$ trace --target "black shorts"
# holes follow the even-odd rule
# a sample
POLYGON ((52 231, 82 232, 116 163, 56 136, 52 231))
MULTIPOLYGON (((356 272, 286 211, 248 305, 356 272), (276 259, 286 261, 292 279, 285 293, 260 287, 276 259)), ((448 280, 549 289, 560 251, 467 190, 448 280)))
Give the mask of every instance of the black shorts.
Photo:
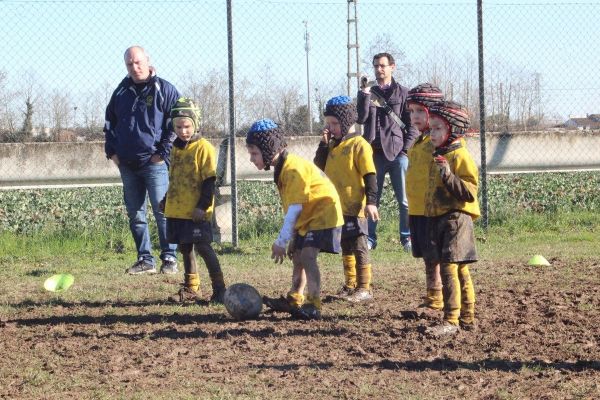
POLYGON ((362 235, 368 235, 368 225, 367 218, 360 218, 356 216, 348 216, 344 215, 344 224, 342 228, 342 239, 353 238, 362 235))
POLYGON ((191 220, 185 219, 167 218, 167 239, 169 243, 182 244, 200 243, 209 244, 213 242, 212 228, 211 223, 207 221, 196 223, 191 220))
POLYGON ((412 252, 413 257, 418 258, 424 257, 427 253, 427 247, 429 242, 429 238, 428 223, 429 217, 424 216, 420 215, 409 215, 409 224, 411 236, 412 252))
POLYGON ((470 263, 477 261, 478 257, 475 246, 474 227, 472 219, 470 215, 463 212, 454 211, 437 217, 430 217, 428 221, 429 231, 429 243, 427 247, 427 259, 434 262, 463 264, 470 263))
POLYGON ((300 250, 305 247, 312 247, 320 249, 320 251, 330 253, 337 254, 341 252, 341 237, 342 227, 338 227, 334 228, 330 228, 321 230, 308 231, 304 237, 296 233, 294 240, 294 246, 295 250, 300 250))

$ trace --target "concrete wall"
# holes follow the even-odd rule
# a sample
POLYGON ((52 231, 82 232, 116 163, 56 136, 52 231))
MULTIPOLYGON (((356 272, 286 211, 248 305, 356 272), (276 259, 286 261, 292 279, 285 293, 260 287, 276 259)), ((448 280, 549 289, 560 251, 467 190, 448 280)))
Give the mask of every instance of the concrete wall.
MULTIPOLYGON (((111 184, 120 183, 118 169, 104 155, 103 142, 84 142, 80 143, 14 143, 0 144, 0 187, 20 187, 52 185, 111 184)), ((556 170, 600 169, 600 132, 552 132, 522 133, 510 135, 488 134, 486 143, 487 147, 487 164, 489 173, 530 172, 556 170)), ((236 165, 237 176, 241 179, 270 179, 272 172, 258 171, 249 161, 244 138, 237 138, 236 143, 237 160, 236 165)), ((288 139, 289 151, 312 160, 320 137, 293 137, 288 139)), ((467 144, 478 165, 480 164, 480 138, 467 138, 467 144)), ((227 175, 226 182, 230 182, 230 173, 229 162, 223 156, 229 154, 228 150, 223 148, 219 162, 227 163, 227 175)), ((218 151, 222 139, 210 139, 218 151)))

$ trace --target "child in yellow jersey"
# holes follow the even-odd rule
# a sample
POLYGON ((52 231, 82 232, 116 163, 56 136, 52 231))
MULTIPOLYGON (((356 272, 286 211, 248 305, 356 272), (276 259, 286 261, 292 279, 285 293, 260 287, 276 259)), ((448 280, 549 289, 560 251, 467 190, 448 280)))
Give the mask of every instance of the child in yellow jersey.
POLYGON ((331 181, 312 163, 295 155, 287 153, 283 131, 271 119, 263 119, 254 123, 247 134, 246 142, 251 162, 260 170, 267 170, 274 166, 274 180, 280 195, 285 215, 283 225, 278 237, 273 244, 271 258, 281 264, 285 258, 287 245, 287 254, 293 262, 292 286, 286 297, 276 298, 263 297, 265 305, 273 310, 290 312, 293 318, 308 320, 321 318, 320 275, 317 259, 319 252, 339 253, 341 230, 343 219, 339 197, 331 181), (306 286, 307 296, 303 297, 306 286))
POLYGON ((189 98, 180 98, 171 110, 172 123, 177 137, 173 144, 169 174, 170 182, 166 197, 163 201, 165 215, 167 219, 167 235, 170 243, 177 243, 183 258, 185 273, 183 287, 168 299, 176 303, 195 302, 201 298, 200 283, 194 248, 203 259, 208 269, 213 291, 210 302, 223 303, 225 284, 219 261, 211 245, 213 240, 211 222, 213 211, 216 174, 216 160, 214 147, 205 139, 201 138, 199 130, 200 111, 189 98))
POLYGON ((467 264, 477 262, 473 222, 480 214, 477 197, 478 187, 478 170, 462 139, 470 123, 468 112, 459 104, 448 100, 430 107, 430 138, 435 150, 433 154, 435 165, 430 171, 425 204, 425 215, 429 217, 429 242, 427 258, 440 263, 443 287, 444 315, 444 323, 427 329, 427 333, 433 336, 453 335, 461 328, 469 330, 474 327, 475 319, 474 315, 475 293, 467 264))
POLYGON ((436 313, 443 309, 442 281, 440 273, 440 266, 438 262, 427 258, 428 232, 427 227, 428 219, 425 215, 425 199, 428 186, 429 173, 434 163, 432 156, 434 149, 429 136, 429 107, 439 103, 444 99, 442 92, 438 87, 429 83, 423 83, 408 91, 407 104, 411 119, 411 123, 419 130, 420 135, 408 152, 409 163, 406 178, 406 188, 408 203, 409 222, 412 244, 412 255, 417 258, 423 258, 425 266, 426 278, 426 291, 425 302, 419 307, 421 315, 425 317, 437 317, 436 313))
POLYGON ((368 229, 367 218, 378 222, 376 173, 371 145, 360 135, 356 133, 357 110, 349 96, 337 96, 327 101, 324 113, 326 126, 314 160, 315 164, 324 171, 334 184, 340 197, 344 221, 341 244, 345 283, 338 293, 340 298, 356 303, 369 301, 373 299, 371 288, 371 266, 367 241, 368 229))

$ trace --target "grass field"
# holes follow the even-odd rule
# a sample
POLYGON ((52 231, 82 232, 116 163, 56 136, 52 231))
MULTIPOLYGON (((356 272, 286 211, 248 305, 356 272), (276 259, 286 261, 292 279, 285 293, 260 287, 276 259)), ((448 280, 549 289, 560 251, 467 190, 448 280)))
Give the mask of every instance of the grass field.
MULTIPOLYGON (((0 345, 0 398, 50 399, 61 398, 102 399, 303 399, 597 399, 600 392, 600 216, 597 212, 597 187, 522 194, 533 183, 510 178, 491 204, 494 214, 489 231, 477 230, 480 261, 471 268, 477 296, 478 330, 447 339, 432 339, 423 334, 426 327, 436 322, 426 318, 406 319, 402 311, 415 310, 424 292, 424 266, 399 249, 395 223, 389 217, 382 223, 380 246, 372 253, 375 302, 365 305, 352 305, 327 298, 343 283, 339 256, 320 256, 325 303, 322 320, 308 323, 290 320, 287 315, 263 313, 257 321, 234 322, 223 307, 205 304, 183 307, 170 304, 165 299, 176 290, 184 275, 127 276, 124 271, 135 260, 134 247, 122 215, 120 199, 93 193, 95 214, 90 213, 89 199, 76 193, 0 194, 0 345), (60 271, 74 274, 76 281, 71 289, 61 294, 46 292, 42 286, 45 278, 60 271), (549 268, 525 265, 533 254, 543 254, 552 264, 549 268), (64 210, 70 210, 74 216, 66 219, 64 210)), ((288 289, 292 264, 273 265, 268 256, 276 223, 267 200, 260 214, 243 215, 262 229, 244 227, 240 248, 216 246, 228 284, 247 281, 265 295, 279 295, 288 289)), ((205 269, 200 269, 204 298, 210 297, 210 287, 205 269)), ((254 196, 272 188, 256 189, 254 196)))

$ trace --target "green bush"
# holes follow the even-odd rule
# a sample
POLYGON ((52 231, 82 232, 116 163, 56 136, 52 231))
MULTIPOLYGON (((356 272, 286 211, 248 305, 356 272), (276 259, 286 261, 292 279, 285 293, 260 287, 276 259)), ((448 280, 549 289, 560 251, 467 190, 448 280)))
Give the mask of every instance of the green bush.
MULTIPOLYGON (((57 233, 76 235, 87 235, 95 232, 128 231, 128 222, 123 204, 121 187, 95 187, 90 188, 17 190, 0 190, 0 230, 18 234, 57 233)), ((489 213, 490 225, 512 224, 517 219, 529 225, 557 223, 555 215, 573 212, 589 212, 595 216, 600 208, 600 174, 589 172, 575 173, 549 173, 506 175, 493 175, 488 177, 489 213)), ((283 215, 280 200, 273 181, 259 182, 239 181, 238 186, 238 223, 240 240, 276 234, 281 225, 283 215)), ((398 216, 398 210, 392 189, 388 186, 384 190, 381 201, 380 212, 385 226, 394 227, 398 216)), ((569 222, 585 224, 585 218, 569 222)))

